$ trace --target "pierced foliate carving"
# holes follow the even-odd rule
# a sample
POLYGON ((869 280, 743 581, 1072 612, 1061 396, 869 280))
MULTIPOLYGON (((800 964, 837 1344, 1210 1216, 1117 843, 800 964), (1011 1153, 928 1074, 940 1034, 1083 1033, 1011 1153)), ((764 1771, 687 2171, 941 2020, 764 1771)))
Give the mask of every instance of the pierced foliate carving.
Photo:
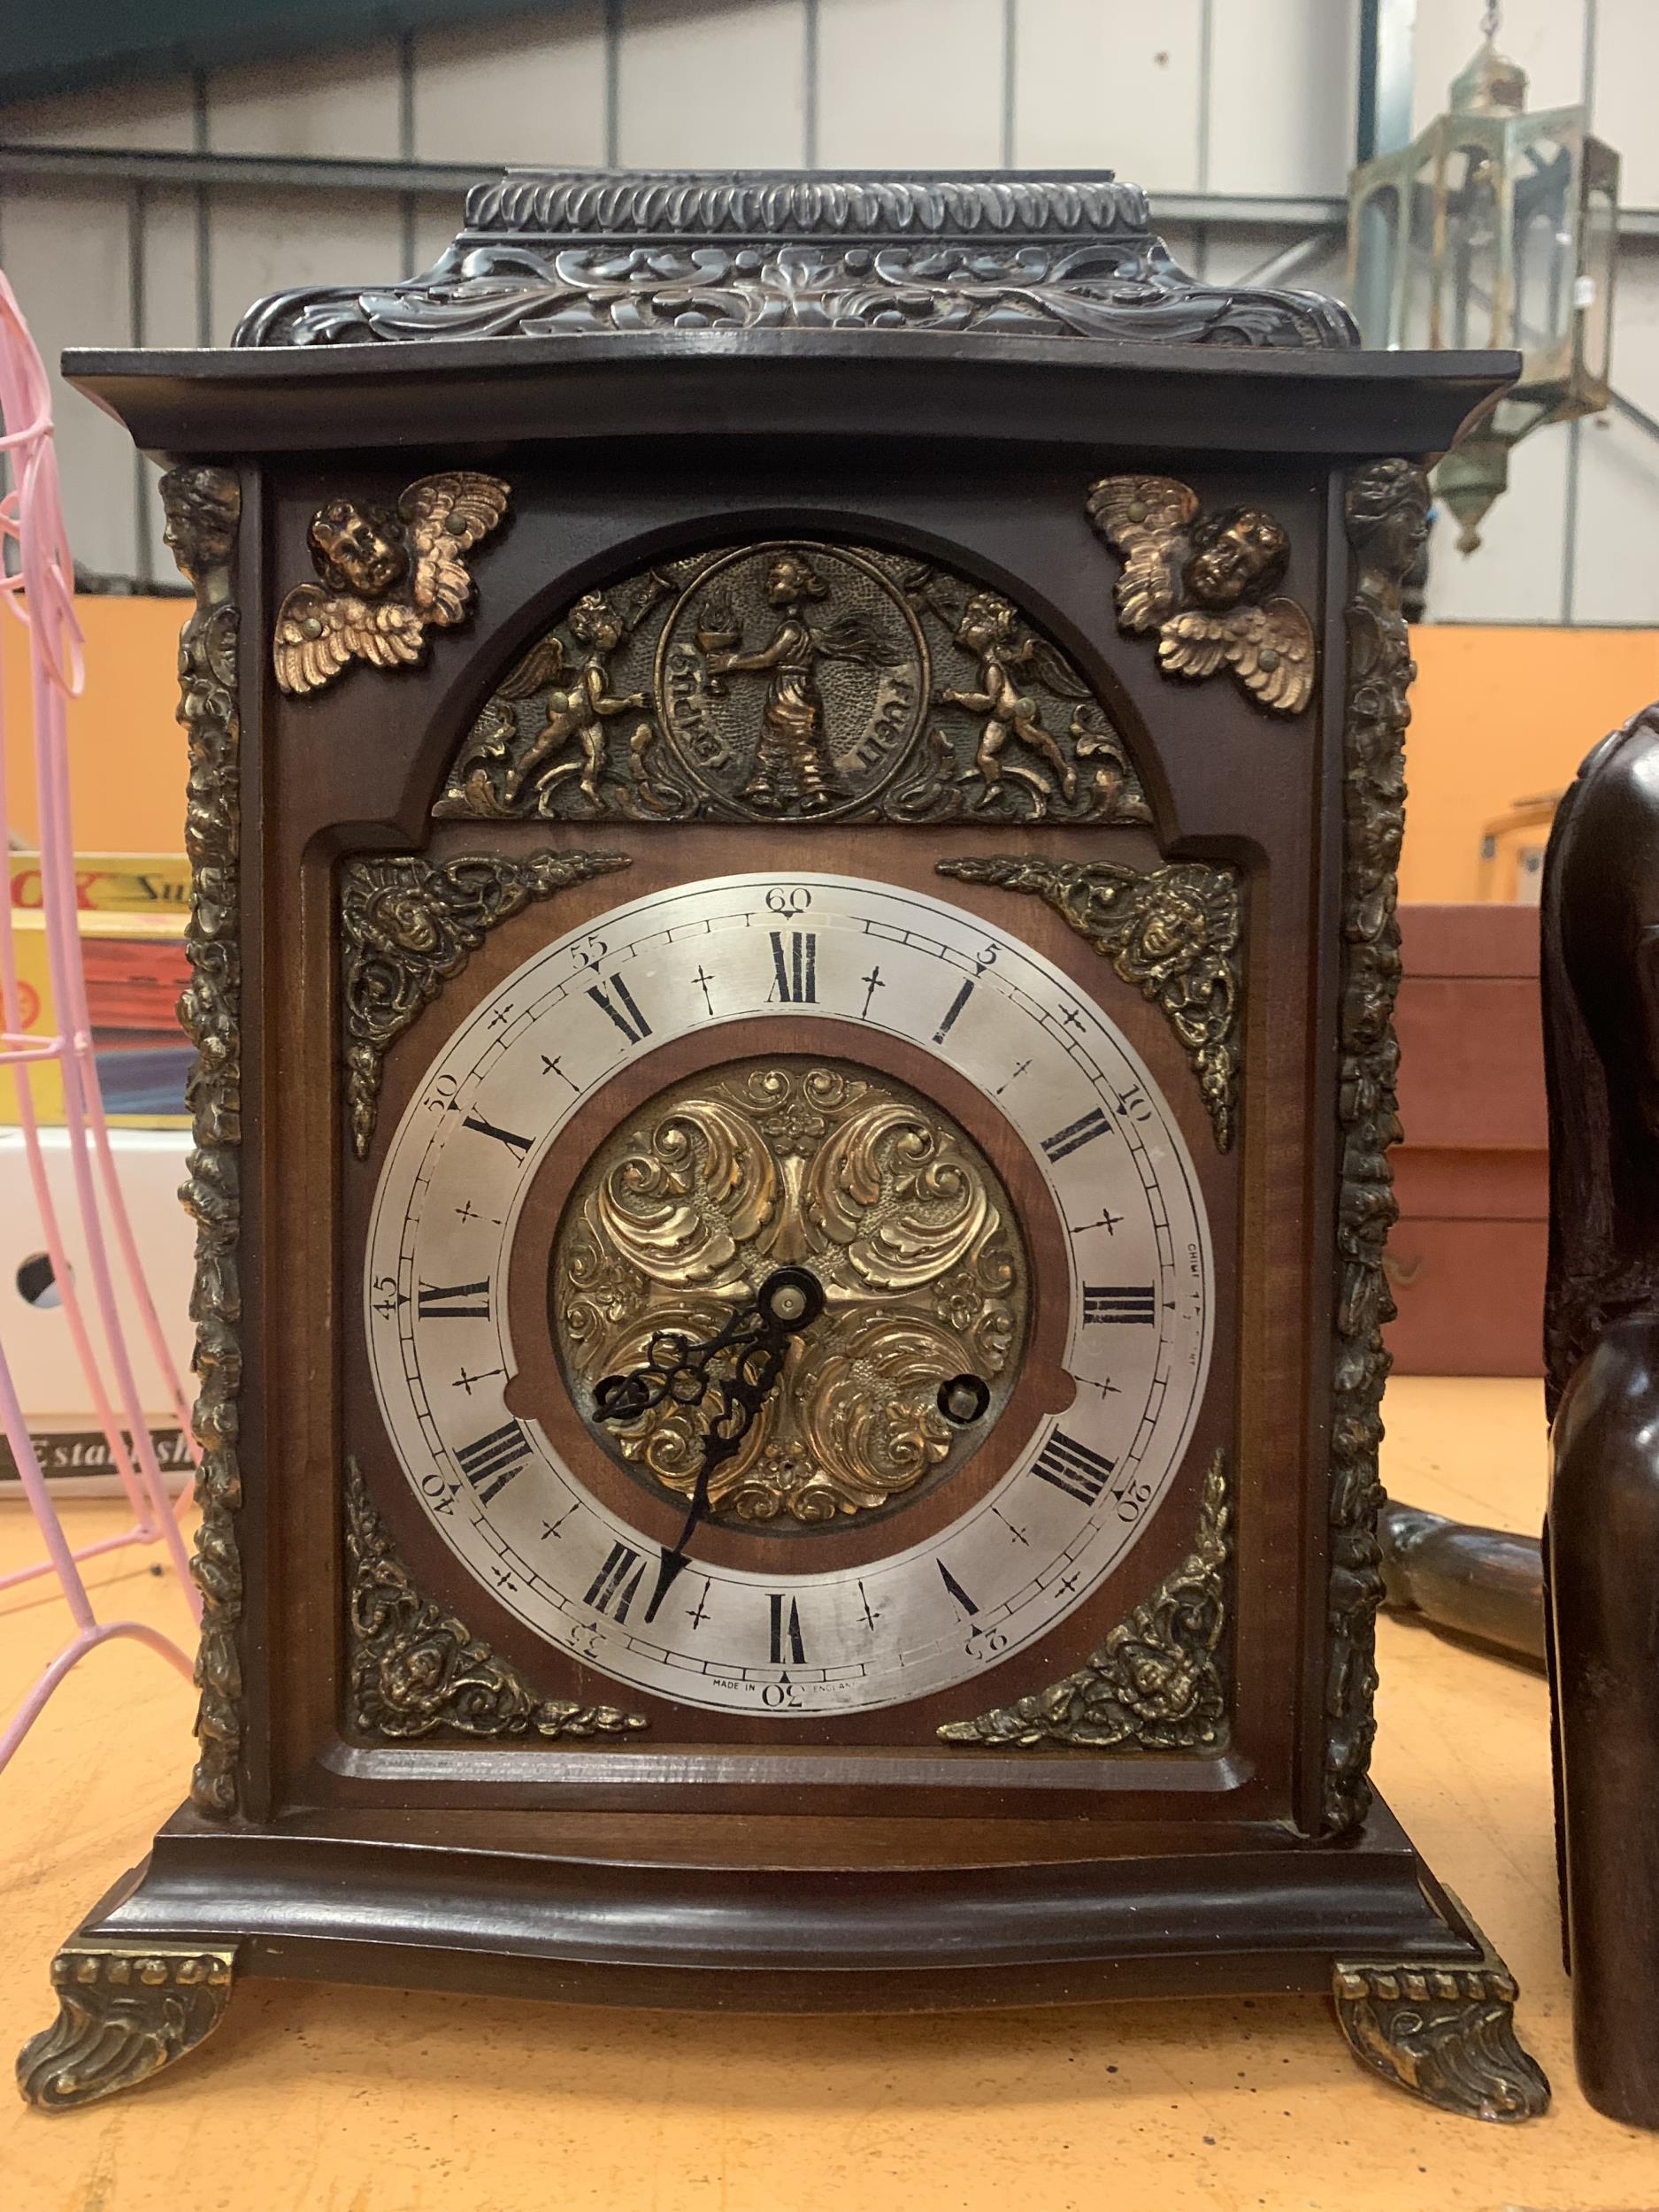
POLYGON ((333 499, 313 516, 307 536, 320 582, 296 586, 279 609, 273 642, 274 668, 280 688, 295 695, 312 692, 333 681, 354 657, 384 669, 417 664, 426 651, 427 629, 460 624, 471 610, 476 589, 465 557, 503 519, 510 489, 499 478, 460 470, 425 478, 407 487, 395 507, 342 498, 333 499))
POLYGON ((1337 1232, 1339 1294, 1331 1467, 1325 1823, 1333 1833, 1348 1833, 1362 1824, 1371 1801, 1367 1772, 1374 1727, 1375 1615, 1383 1594, 1377 1531, 1381 1394, 1390 1363, 1381 1331, 1394 1311, 1382 1265, 1387 1233, 1397 1213, 1386 1151, 1399 1138, 1394 1085, 1399 1055, 1392 1018, 1401 972, 1395 874, 1404 820, 1403 744, 1413 665, 1401 589, 1423 550, 1429 495, 1423 472, 1404 459, 1377 462, 1354 473, 1346 494, 1347 527, 1356 568, 1346 615, 1349 667, 1345 731, 1345 856, 1338 1109, 1341 1144, 1337 1232))
POLYGON ((487 703, 456 758, 434 812, 439 818, 523 818, 945 820, 1148 822, 1151 814, 1123 741, 1079 672, 1006 600, 936 567, 867 548, 787 541, 684 557, 586 595, 524 656, 487 703))
POLYGON ((185 942, 192 978, 180 1002, 180 1019, 196 1052, 187 1089, 195 1140, 180 1198, 197 1225, 196 1272, 190 1309, 197 1333, 193 1364, 199 1380, 192 1422, 203 1455, 195 1484, 201 1517, 191 1571, 204 1599, 196 1678, 201 1693, 196 1729, 200 1747, 190 1791, 197 1811, 225 1817, 239 1809, 238 1766, 242 1731, 240 1626, 243 1590, 236 1520, 242 1502, 237 1406, 241 1380, 239 1241, 240 1218, 240 728, 236 702, 237 610, 232 601, 230 565, 240 514, 240 481, 230 470, 190 465, 162 479, 167 541, 196 594, 180 647, 180 707, 188 752, 186 847, 191 867, 191 902, 185 942))
POLYGON ((469 195, 465 228, 432 271, 400 283, 372 288, 312 288, 262 300, 245 315, 234 341, 239 346, 314 345, 452 337, 647 332, 699 328, 924 330, 1298 348, 1351 348, 1359 335, 1345 308, 1310 294, 1205 286, 1181 271, 1150 229, 1144 194, 1109 177, 838 177, 819 173, 770 176, 516 172, 469 195))
POLYGON ((1010 856, 976 856, 939 862, 939 874, 1040 895, 1165 1014, 1192 1066, 1220 1150, 1230 1148, 1234 1132, 1240 1054, 1240 883, 1237 871, 1223 864, 1179 863, 1141 872, 1108 863, 1065 864, 1010 856))
POLYGON ((943 1724, 936 1732, 945 1742, 1027 1748, 1063 1746, 1095 1750, 1209 1752, 1222 1747, 1227 1740, 1226 1688, 1220 1655, 1226 1622, 1226 1596, 1231 1547, 1225 1455, 1217 1451, 1207 1473, 1194 1549, 1109 1637, 1084 1667, 1046 1689, 970 1720, 943 1724))
MULTIPOLYGON (((712 1517, 734 1523, 832 1524, 915 1494, 959 1465, 1006 1402, 1027 1329, 1028 1274, 1010 1199, 985 1156, 936 1105, 886 1078, 831 1064, 765 1059, 707 1071, 669 1089, 621 1125, 578 1181, 555 1243, 550 1277, 558 1351, 576 1402, 588 1405, 603 1379, 639 1367, 659 1345, 710 1339, 754 1302, 757 1287, 779 1265, 804 1264, 828 1295, 828 1310, 789 1342, 780 1375, 739 1449, 720 1465, 709 1494, 712 1517), (960 1426, 941 1409, 941 1388, 964 1374, 979 1380, 979 1411, 960 1426)), ((607 1422, 600 1432, 608 1448, 680 1499, 695 1493, 714 1404, 670 1395, 630 1423, 607 1422)))
POLYGON ((417 856, 353 859, 340 871, 342 997, 347 1101, 354 1151, 365 1158, 376 1122, 384 1054, 449 979, 459 973, 489 930, 534 899, 629 864, 617 854, 543 851, 525 856, 470 856, 434 864, 417 856))
POLYGON ((359 1733, 403 1739, 421 1738, 446 1729, 477 1737, 534 1736, 549 1739, 583 1739, 630 1732, 648 1725, 644 1718, 611 1707, 541 1699, 512 1664, 472 1634, 467 1624, 418 1590, 369 1496, 358 1462, 348 1458, 345 1481, 349 1648, 349 1722, 359 1733))
POLYGON ((1166 477, 1130 475, 1102 479, 1089 489, 1089 520, 1104 541, 1125 557, 1115 593, 1120 629, 1132 633, 1158 630, 1158 663, 1168 672, 1198 680, 1227 665, 1250 696, 1267 710, 1292 716, 1303 711, 1312 695, 1316 661, 1312 624, 1299 603, 1278 592, 1290 555, 1289 536, 1264 510, 1240 507, 1202 512, 1197 495, 1186 485, 1166 477))
POLYGON ((1541 2069, 1519 2043, 1515 2032, 1516 1981, 1478 1930, 1471 1929, 1483 1954, 1476 1962, 1338 1962, 1333 1971, 1333 1993, 1340 2029, 1356 2055, 1367 2069, 1439 2108, 1462 2116, 1498 2123, 1517 2123, 1540 2115, 1549 2103, 1549 2084, 1541 2069))
POLYGON ((139 1950, 81 1938, 66 1944, 53 1959, 51 1972, 59 2008, 56 2022, 25 2045, 17 2062, 19 2086, 26 2101, 47 2113, 72 2109, 140 2084, 199 2045, 220 2024, 228 2003, 236 1955, 235 1947, 157 1943, 139 1950))

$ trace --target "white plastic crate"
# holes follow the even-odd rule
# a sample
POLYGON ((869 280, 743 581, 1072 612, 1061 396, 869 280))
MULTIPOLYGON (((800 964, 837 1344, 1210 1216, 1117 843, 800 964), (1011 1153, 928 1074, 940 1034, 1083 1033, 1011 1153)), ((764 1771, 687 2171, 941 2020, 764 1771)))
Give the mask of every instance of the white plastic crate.
MULTIPOLYGON (((49 1266, 21 1133, 0 1126, 0 1336, 42 1463, 54 1489, 100 1495, 119 1487, 49 1266)), ((111 1143, 134 1232, 161 1325, 188 1390, 193 1333, 188 1310, 194 1262, 195 1227, 177 1199, 191 1137, 187 1130, 114 1130, 111 1143)), ((165 1473, 180 1484, 188 1476, 188 1463, 170 1400, 118 1257, 111 1247, 118 1302, 139 1392, 165 1473)), ((90 1286, 65 1131, 42 1130, 40 1141, 70 1263, 82 1290, 81 1309, 119 1418, 121 1409, 90 1286)), ((0 1439, 0 1497, 18 1490, 9 1452, 0 1439)))

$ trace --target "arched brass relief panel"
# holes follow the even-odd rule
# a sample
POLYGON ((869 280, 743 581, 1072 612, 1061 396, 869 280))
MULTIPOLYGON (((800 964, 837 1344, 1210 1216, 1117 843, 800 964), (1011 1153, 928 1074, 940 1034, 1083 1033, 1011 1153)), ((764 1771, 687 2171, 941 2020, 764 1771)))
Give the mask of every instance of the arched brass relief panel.
POLYGON ((1082 674, 1012 602, 937 564, 874 549, 794 538, 699 552, 634 574, 575 601, 497 685, 456 755, 434 814, 443 818, 945 822, 1149 824, 1152 813, 1125 739, 1082 674))

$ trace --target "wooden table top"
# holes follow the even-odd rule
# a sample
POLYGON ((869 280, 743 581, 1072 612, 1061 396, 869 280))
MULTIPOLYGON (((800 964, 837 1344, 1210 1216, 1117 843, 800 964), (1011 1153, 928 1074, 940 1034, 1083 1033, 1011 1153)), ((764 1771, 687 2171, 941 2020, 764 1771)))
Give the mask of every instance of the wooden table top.
MULTIPOLYGON (((1296 2000, 1121 2006, 941 2018, 719 2018, 562 2009, 508 2001, 247 1983, 211 2043, 150 2087, 77 2115, 49 2119, 0 2098, 0 2169, 21 2212, 1078 2212, 1146 2208, 1551 2208, 1553 2212, 1632 2212, 1659 2201, 1659 2142, 1594 2115, 1574 2086, 1555 1919, 1544 1686, 1539 1678, 1449 1647, 1420 1627, 1384 1622, 1377 1778, 1432 1864, 1481 1921, 1521 1980, 1520 2026, 1555 2085, 1552 2113, 1521 2130, 1479 2125, 1432 2113, 1361 2074, 1320 2002, 1296 2000)), ((0 1947, 0 2038, 12 2049, 50 2017, 46 1965, 55 1945, 178 1801, 187 1769, 193 1693, 148 1653, 118 1646, 78 1670, 0 1782, 5 1943, 0 1947)), ((1465 1518, 1531 1529, 1542 1509, 1544 1438, 1537 1384, 1407 1378, 1389 1389, 1384 1473, 1394 1495, 1465 1518)), ((0 1704, 9 1706, 63 1635, 64 1614, 36 1586, 0 1598, 0 1704)), ((180 1601, 136 1554, 115 1554, 89 1574, 104 1608, 184 1632, 180 1601)), ((0 1508, 0 1569, 38 1549, 26 1511, 0 1508)), ((79 1502, 71 1537, 85 1542, 119 1525, 116 1506, 79 1502)))

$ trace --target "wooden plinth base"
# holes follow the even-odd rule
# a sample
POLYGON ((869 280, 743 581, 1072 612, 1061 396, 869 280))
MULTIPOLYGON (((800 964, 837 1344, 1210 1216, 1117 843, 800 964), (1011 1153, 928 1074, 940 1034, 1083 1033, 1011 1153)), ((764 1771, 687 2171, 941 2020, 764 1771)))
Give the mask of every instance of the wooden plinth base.
POLYGON ((481 1844, 479 1814, 326 1815, 264 1830, 219 1827, 183 1811, 160 1833, 149 1860, 102 1901, 53 1962, 60 2017, 19 2058, 23 2094, 43 2109, 66 2109, 134 2084, 196 2047, 221 2017, 234 1975, 465 1990, 571 2001, 755 2012, 916 2012, 1134 1997, 1305 1992, 1335 1997, 1340 2027, 1363 2064, 1440 2107, 1486 2119, 1520 2120, 1544 2109, 1548 2085, 1513 2038, 1514 1982, 1459 1907, 1435 1885, 1391 1815, 1377 1805, 1362 1836, 1340 1846, 1296 1843, 1269 1829, 1217 1848, 1090 1855, 1075 1823, 1066 1843, 1012 1823, 1007 1856, 987 1863, 982 1823, 973 1863, 951 1861, 948 1823, 764 1820, 733 1826, 679 1816, 635 1822, 600 1850, 554 1840, 571 1824, 539 1815, 497 1815, 481 1844))

